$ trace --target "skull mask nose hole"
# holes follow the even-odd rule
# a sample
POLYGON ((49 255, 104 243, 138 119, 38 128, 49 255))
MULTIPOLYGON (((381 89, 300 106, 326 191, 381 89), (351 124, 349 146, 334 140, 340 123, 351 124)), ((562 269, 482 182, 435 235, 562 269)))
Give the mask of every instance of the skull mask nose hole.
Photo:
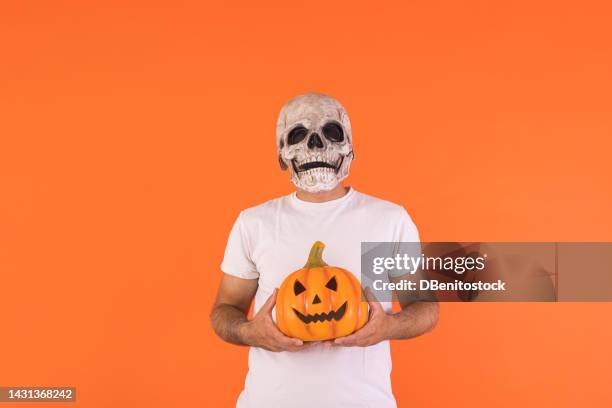
POLYGON ((321 138, 318 133, 312 133, 309 138, 307 144, 309 149, 320 148, 324 148, 323 143, 321 138))
POLYGON ((313 300, 312 304, 317 304, 321 303, 321 301, 319 297, 317 296, 319 295, 315 295, 314 299, 313 300))

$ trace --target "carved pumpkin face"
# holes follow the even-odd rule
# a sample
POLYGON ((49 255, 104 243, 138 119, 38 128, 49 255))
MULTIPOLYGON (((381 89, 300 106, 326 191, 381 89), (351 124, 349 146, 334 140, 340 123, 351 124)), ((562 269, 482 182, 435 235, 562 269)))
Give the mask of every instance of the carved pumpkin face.
POLYGON ((285 335, 307 341, 318 341, 332 339, 350 334, 363 326, 368 318, 368 303, 362 300, 362 290, 360 284, 351 272, 344 269, 326 265, 322 259, 323 243, 316 241, 313 246, 306 265, 301 269, 290 274, 284 281, 278 291, 276 303, 276 324, 285 335))

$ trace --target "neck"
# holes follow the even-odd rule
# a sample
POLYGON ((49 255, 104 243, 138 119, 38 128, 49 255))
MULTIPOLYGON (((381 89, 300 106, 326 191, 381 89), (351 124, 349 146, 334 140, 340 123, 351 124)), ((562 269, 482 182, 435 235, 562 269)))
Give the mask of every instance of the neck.
POLYGON ((340 184, 330 190, 317 192, 316 193, 304 191, 305 190, 298 189, 296 193, 297 198, 304 201, 311 202, 320 203, 337 199, 342 197, 348 193, 350 187, 346 187, 340 184))

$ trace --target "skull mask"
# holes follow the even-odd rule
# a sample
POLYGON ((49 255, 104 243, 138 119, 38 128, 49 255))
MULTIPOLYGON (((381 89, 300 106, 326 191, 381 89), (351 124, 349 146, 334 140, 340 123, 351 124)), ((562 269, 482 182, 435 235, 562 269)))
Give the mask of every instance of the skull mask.
POLYGON ((316 93, 308 93, 294 98, 285 104, 281 110, 277 123, 276 136, 280 165, 283 170, 290 168, 292 181, 297 188, 310 192, 317 192, 331 190, 341 181, 348 176, 350 164, 354 157, 353 150, 350 121, 344 107, 335 99, 327 95, 316 93))

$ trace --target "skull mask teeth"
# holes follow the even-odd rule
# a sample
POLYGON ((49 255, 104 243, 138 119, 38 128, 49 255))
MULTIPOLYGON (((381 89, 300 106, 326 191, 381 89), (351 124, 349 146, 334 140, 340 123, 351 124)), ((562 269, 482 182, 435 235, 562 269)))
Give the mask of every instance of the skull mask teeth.
POLYGON ((350 164, 353 158, 353 151, 350 122, 342 105, 335 99, 323 94, 309 93, 290 100, 283 108, 280 113, 277 125, 277 144, 279 151, 279 159, 282 168, 290 168, 292 182, 300 189, 310 192, 326 191, 332 189, 341 181, 348 176, 350 164))

